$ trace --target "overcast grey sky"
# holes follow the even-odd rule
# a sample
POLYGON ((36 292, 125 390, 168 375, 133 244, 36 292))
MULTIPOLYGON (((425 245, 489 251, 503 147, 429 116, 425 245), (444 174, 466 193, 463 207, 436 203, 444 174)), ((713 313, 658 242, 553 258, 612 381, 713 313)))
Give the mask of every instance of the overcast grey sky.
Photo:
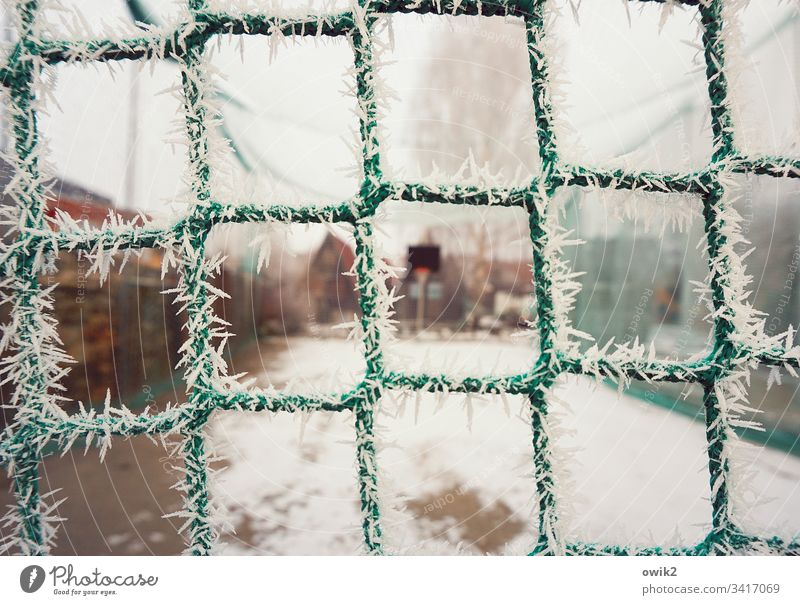
MULTIPOLYGON (((676 10, 659 32, 659 7, 652 3, 630 5, 630 15, 620 0, 594 0, 580 4, 580 26, 566 7, 555 28, 561 65, 556 71, 569 104, 556 108, 576 133, 562 137, 566 153, 588 162, 615 165, 619 153, 638 146, 637 161, 653 168, 676 169, 701 164, 708 151, 704 82, 693 10, 676 10), (692 117, 672 126, 670 116, 688 106, 692 117), (689 156, 680 151, 682 137, 692 140, 689 156)), ((355 162, 353 99, 345 94, 345 74, 352 57, 345 40, 304 39, 281 45, 272 53, 265 38, 247 38, 241 55, 238 41, 223 39, 209 51, 212 65, 226 81, 226 87, 244 99, 251 110, 226 108, 227 125, 239 144, 266 170, 244 187, 244 174, 233 159, 219 171, 217 182, 222 194, 262 201, 290 200, 294 203, 339 200, 355 192, 357 181, 346 169, 355 162)), ((171 64, 122 63, 110 74, 106 66, 60 66, 50 71, 54 95, 41 122, 56 172, 125 204, 125 174, 128 163, 132 80, 138 78, 138 130, 134 151, 136 158, 135 205, 153 211, 181 194, 184 147, 164 141, 181 140, 178 70, 171 64)), ((754 67, 741 75, 747 103, 741 122, 751 131, 747 142, 757 151, 784 150, 797 137, 800 108, 797 83, 800 30, 796 2, 760 0, 751 4, 743 17, 745 45, 761 44, 749 57, 754 67), (769 36, 772 30, 794 16, 793 22, 769 36)), ((481 27, 478 19, 460 20, 444 28, 440 19, 401 15, 394 18, 394 47, 381 71, 398 95, 383 124, 393 147, 384 159, 402 172, 414 163, 409 134, 413 124, 413 100, 428 85, 418 77, 432 53, 434 35, 463 35, 463 27, 481 27)), ((59 37, 79 30, 84 35, 102 35, 111 23, 119 30, 135 31, 122 0, 61 0, 46 16, 46 29, 59 37)), ((180 15, 175 3, 150 1, 159 16, 167 19, 180 15)), ((524 52, 524 34, 519 24, 509 24, 510 40, 518 36, 520 48, 504 40, 510 52, 524 52)), ((503 65, 486 65, 487 69, 502 69, 503 65)), ((480 56, 465 59, 481 62, 480 56)))

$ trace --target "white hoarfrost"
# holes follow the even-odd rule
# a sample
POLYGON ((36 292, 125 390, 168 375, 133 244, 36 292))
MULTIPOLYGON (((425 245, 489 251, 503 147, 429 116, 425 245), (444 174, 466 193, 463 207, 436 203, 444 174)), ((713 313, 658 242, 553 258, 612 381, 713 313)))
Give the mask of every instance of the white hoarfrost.
MULTIPOLYGON (((386 549, 390 552, 493 553, 521 554, 532 550, 537 514, 528 404, 521 396, 474 396, 469 404, 464 394, 441 395, 390 391, 376 413, 380 498, 386 549), (472 427, 467 426, 471 405, 472 427)), ((566 538, 644 546, 656 544, 693 544, 709 527, 708 476, 704 424, 586 379, 572 376, 556 385, 550 408, 561 426, 553 445, 563 455, 554 472, 559 489, 568 488, 557 503, 566 538)), ((209 433, 227 464, 212 489, 229 509, 237 532, 223 536, 221 553, 342 554, 360 552, 361 531, 356 484, 353 416, 348 413, 314 413, 303 419, 293 414, 231 413, 215 415, 209 433)), ((800 460, 773 449, 744 445, 748 459, 741 457, 742 470, 752 472, 751 481, 735 488, 749 502, 744 527, 790 538, 796 529, 800 497, 800 460)), ((266 362, 270 382, 281 391, 294 376, 309 376, 309 381, 327 376, 333 358, 344 374, 357 374, 362 363, 352 344, 340 339, 288 339, 287 348, 266 362)), ((402 344, 404 352, 419 360, 429 356, 424 370, 451 375, 464 369, 464 359, 488 368, 505 350, 528 356, 528 343, 514 345, 489 335, 481 339, 443 339, 439 342, 416 341, 402 344)), ((497 373, 513 372, 513 355, 504 356, 497 373)), ((294 391, 308 389, 295 383, 294 391)))
MULTIPOLYGON (((52 437, 66 449, 82 436, 104 456, 115 434, 137 432, 166 439, 162 425, 196 438, 209 431, 230 464, 212 484, 212 503, 202 512, 190 484, 209 470, 213 447, 184 458, 190 476, 175 486, 185 493, 184 527, 200 533, 211 523, 210 539, 225 529, 224 510, 237 528, 250 527, 247 542, 259 552, 340 552, 360 545, 362 516, 354 476, 358 442, 349 412, 335 418, 325 413, 293 417, 241 412, 214 416, 209 430, 192 426, 208 390, 274 396, 298 370, 285 355, 276 359, 277 374, 264 389, 248 391, 229 371, 222 353, 229 334, 227 323, 213 313, 214 301, 229 295, 210 284, 224 257, 208 254, 200 235, 141 216, 127 222, 112 212, 100 227, 91 227, 60 213, 45 223, 40 189, 46 177, 30 175, 34 160, 47 172, 40 143, 29 157, 7 156, 17 169, 3 193, 20 203, 2 209, 2 223, 16 239, 0 246, 4 300, 11 308, 0 342, 3 380, 14 384, 11 404, 17 408, 14 423, 6 430, 0 455, 13 475, 19 447, 9 439, 31 424, 38 430, 30 445, 38 454, 52 437), (164 271, 177 267, 176 313, 189 312, 178 366, 184 370, 190 403, 155 413, 134 414, 125 407, 112 407, 109 394, 102 411, 84 409, 68 416, 59 405, 65 400, 59 383, 69 363, 52 314, 52 288, 36 289, 20 277, 23 246, 33 250, 33 271, 53 271, 55 248, 81 251, 102 282, 133 253, 125 247, 151 237, 164 252, 164 271), (287 430, 292 422, 300 423, 300 445, 287 430), (286 455, 306 462, 299 469, 280 460, 286 455)), ((372 377, 383 396, 377 411, 378 486, 367 485, 367 499, 381 502, 388 551, 443 551, 455 543, 462 552, 529 552, 537 523, 535 483, 543 469, 533 469, 530 405, 523 397, 431 393, 399 389, 389 393, 372 377)), ((591 392, 588 378, 558 381, 547 393, 549 414, 542 419, 548 440, 557 514, 548 516, 544 528, 551 551, 562 552, 566 538, 596 540, 598 532, 610 543, 634 543, 648 530, 654 543, 667 543, 680 521, 710 519, 700 476, 707 484, 705 427, 600 387, 591 392), (573 430, 577 446, 593 442, 608 450, 598 458, 605 463, 590 473, 581 470, 567 429, 573 430), (681 485, 657 501, 647 500, 641 511, 634 503, 652 487, 670 487, 674 478, 681 485), (697 452, 673 447, 665 453, 653 445, 654 436, 667 437, 672 445, 690 439, 697 452), (618 530, 608 510, 621 510, 633 533, 618 530), (579 493, 586 485, 591 506, 579 513, 579 493), (648 482, 647 476, 667 461, 669 472, 648 482), (637 480, 631 489, 620 489, 621 476, 637 480), (678 519, 658 514, 679 511, 678 519), (622 435, 619 427, 637 424, 622 435)), ((725 303, 712 317, 735 326, 730 338, 740 354, 714 389, 720 415, 715 429, 724 435, 723 460, 730 464, 731 518, 763 527, 797 526, 799 467, 798 461, 764 449, 745 463, 734 428, 758 428, 741 417, 750 412, 746 392, 753 355, 781 353, 796 362, 800 349, 781 350, 793 335, 764 336, 764 318, 748 301, 749 277, 734 247, 745 244, 733 205, 723 196, 710 211, 721 237, 709 274, 722 289, 725 303), (746 491, 775 494, 787 504, 761 517, 746 491)), ((535 198, 546 241, 535 243, 547 267, 553 306, 553 360, 580 361, 582 371, 597 378, 615 377, 623 389, 630 369, 655 371, 654 351, 637 342, 593 349, 581 356, 578 341, 588 337, 571 326, 569 315, 580 287, 564 256, 564 247, 578 243, 562 228, 543 182, 535 198)), ((207 60, 186 65, 186 39, 200 25, 186 12, 178 40, 184 88, 194 97, 184 105, 190 161, 186 182, 193 194, 179 227, 212 208, 214 181, 206 182, 206 168, 221 164, 230 147, 220 132, 219 99, 209 81, 207 60)), ((387 284, 397 274, 375 250, 372 217, 355 220, 357 251, 353 274, 363 280, 357 286, 376 303, 368 323, 357 317, 347 326, 360 348, 350 359, 377 365, 394 332, 393 309, 397 297, 387 284)), ((100 43, 79 40, 88 23, 75 22, 67 28, 76 35, 67 49, 67 61, 97 61, 108 47, 120 46, 158 60, 168 59, 166 42, 175 28, 146 27, 133 39, 125 40, 123 31, 100 43)), ((681 229, 688 225, 688 196, 637 197, 624 195, 618 211, 627 219, 681 229)), ((355 172, 381 152, 380 132, 371 132, 373 120, 383 117, 390 92, 381 81, 375 59, 365 75, 374 95, 359 99, 356 113, 367 135, 355 172)), ((476 186, 492 200, 505 179, 469 158, 456 178, 476 186)), ((330 356, 303 355, 304 373, 348 365, 347 357, 332 339, 330 356)), ((438 360, 426 368, 424 344, 403 344, 428 374, 452 377, 466 374, 438 360)), ((472 342, 480 367, 508 373, 495 358, 497 341, 472 342)), ((39 504, 46 546, 54 540, 55 505, 39 504)), ((370 6, 349 4, 359 35, 367 39, 370 6)), ((450 199, 458 194, 455 185, 441 185, 442 175, 436 172, 421 185, 450 199)), ((563 100, 551 73, 539 101, 556 106, 563 100)), ((32 553, 36 545, 13 534, 0 548, 32 553)), ((2 93, 11 123, 24 124, 32 119, 2 93)), ((666 189, 664 174, 641 175, 638 182, 650 189, 666 189)), ((268 266, 269 238, 257 237, 258 267, 268 266)), ((542 50, 550 64, 561 54, 547 35, 542 50)), ((3 525, 15 528, 22 520, 16 508, 3 518, 3 525)), ((35 78, 37 104, 49 94, 41 78, 35 78)), ((378 173, 361 175, 369 188, 380 187, 378 173)), ((280 11, 282 19, 302 18, 304 9, 280 11)), ((27 38, 40 42, 44 35, 38 22, 27 38)), ((737 45, 733 26, 724 29, 731 50, 737 45)), ((466 346, 463 340, 437 344, 455 351, 466 346)), ((559 17, 548 2, 547 29, 559 17)), ((531 344, 519 345, 521 358, 530 359, 531 344)), ((729 190, 730 174, 723 172, 717 178, 729 190)), ((230 220, 235 210, 227 207, 222 217, 230 220)), ((564 124, 548 115, 558 131, 564 124)), ((347 200, 354 211, 362 200, 347 200)), ((38 70, 43 61, 28 56, 38 70)), ((407 187, 397 183, 396 197, 407 187)), ((700 175, 686 175, 699 185, 700 175)), ((735 49, 727 57, 735 65, 735 49)))

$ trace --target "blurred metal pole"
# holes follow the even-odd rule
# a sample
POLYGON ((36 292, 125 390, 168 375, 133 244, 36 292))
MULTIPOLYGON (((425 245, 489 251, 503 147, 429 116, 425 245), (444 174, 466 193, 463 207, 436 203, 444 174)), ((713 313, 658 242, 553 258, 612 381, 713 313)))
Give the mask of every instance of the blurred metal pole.
POLYGON ((428 275, 428 271, 423 270, 419 270, 416 272, 419 291, 418 290, 416 327, 418 332, 422 332, 425 328, 425 317, 426 289, 428 275))
MULTIPOLYGON (((795 26, 791 29, 791 33, 793 40, 793 45, 794 51, 793 56, 795 68, 793 72, 795 80, 795 87, 796 101, 800 104, 800 20, 795 16, 795 26)), ((798 10, 797 14, 800 15, 800 9, 796 9, 798 10)))
POLYGON ((139 105, 139 79, 140 71, 136 63, 131 62, 128 117, 128 145, 127 162, 125 168, 124 202, 118 205, 131 209, 137 206, 136 194, 137 162, 138 123, 139 105))
MULTIPOLYGON (((800 130, 800 95, 800 19, 798 19, 790 32, 793 50, 792 57, 794 84, 794 109, 795 129, 800 130)), ((792 300, 789 320, 796 331, 800 330, 800 284, 796 276, 792 283, 792 288, 791 292, 792 300)), ((800 235, 796 235, 792 252, 793 258, 795 253, 800 251, 800 235)), ((795 332, 793 342, 796 343, 800 340, 795 332)), ((790 189, 789 184, 785 188, 790 189)), ((800 8, 797 10, 800 15, 800 8)))
MULTIPOLYGON (((9 17, 11 9, 4 3, 0 10, 0 42, 4 45, 10 45, 12 38, 12 26, 9 17)), ((6 111, 5 104, 0 104, 0 153, 4 153, 7 149, 8 139, 6 120, 6 111)))

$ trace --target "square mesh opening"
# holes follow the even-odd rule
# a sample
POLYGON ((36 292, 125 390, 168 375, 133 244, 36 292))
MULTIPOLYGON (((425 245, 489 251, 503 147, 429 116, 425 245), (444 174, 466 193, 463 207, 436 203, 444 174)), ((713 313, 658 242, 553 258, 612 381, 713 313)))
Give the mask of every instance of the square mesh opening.
MULTIPOLYGON (((67 520, 57 524, 56 543, 51 553, 58 556, 153 555, 179 555, 185 550, 184 540, 179 531, 182 521, 175 517, 164 517, 180 511, 183 504, 180 493, 171 487, 182 478, 179 456, 172 456, 173 441, 166 448, 142 435, 128 438, 116 437, 101 463, 96 448, 85 454, 80 444, 63 455, 47 456, 40 466, 40 489, 49 507, 64 499, 54 510, 54 514, 67 520)), ((7 474, 0 476, 0 504, 4 508, 13 504, 13 494, 7 474)), ((0 537, 6 537, 8 529, 2 528, 0 537)))
POLYGON ((563 251, 581 287, 571 317, 574 327, 593 338, 580 341, 584 350, 595 344, 601 349, 611 340, 617 345, 638 343, 645 346, 645 354, 649 354, 651 343, 657 359, 684 360, 698 356, 709 350, 713 326, 709 318, 708 302, 698 294, 695 282, 702 282, 708 273, 700 198, 685 194, 668 194, 570 188, 561 192, 553 211, 559 212, 562 226, 570 231, 579 243, 563 251))
POLYGON ((532 369, 538 350, 534 321, 535 311, 531 271, 532 253, 527 214, 520 208, 466 206, 409 202, 387 202, 376 220, 376 252, 399 269, 392 284, 399 299, 395 302, 393 319, 396 323, 398 341, 387 344, 386 349, 392 369, 461 375, 510 374, 532 369), (430 246, 438 250, 440 267, 432 271, 418 270, 412 267, 408 252, 419 246, 430 246))
MULTIPOLYGON (((102 414, 107 396, 112 407, 123 405, 135 413, 163 410, 169 402, 173 404, 186 400, 181 370, 175 370, 179 357, 178 351, 185 337, 183 330, 185 318, 173 303, 174 297, 162 293, 178 284, 174 269, 162 276, 162 255, 160 249, 145 249, 138 255, 133 253, 122 269, 122 254, 115 255, 107 277, 102 283, 97 272, 92 270, 93 261, 78 252, 61 252, 55 262, 55 272, 42 274, 39 281, 43 288, 52 287, 53 309, 63 350, 74 362, 63 366, 69 371, 60 381, 63 387, 61 407, 70 415, 79 411, 79 403, 102 414)), ((63 197, 52 204, 64 211, 80 212, 80 207, 63 197)), ((4 403, 9 403, 12 391, 10 383, 0 387, 4 403)), ((11 420, 14 410, 4 409, 7 424, 11 420)), ((98 210, 92 206, 82 206, 86 214, 98 210)), ((4 306, 0 314, 6 322, 8 313, 4 306)))
POLYGON ((749 3, 736 15, 741 35, 739 40, 740 48, 736 49, 733 57, 736 76, 732 80, 731 98, 737 127, 735 134, 737 144, 743 152, 757 154, 791 154, 796 148, 797 134, 800 127, 800 62, 798 50, 800 43, 800 8, 797 4, 781 2, 777 0, 762 0, 761 2, 749 3))
POLYGON ((53 95, 46 98, 39 122, 41 135, 49 151, 44 155, 52 171, 49 175, 62 180, 58 187, 68 194, 73 185, 105 199, 108 204, 136 211, 164 214, 181 212, 188 188, 183 180, 186 163, 186 139, 180 90, 180 73, 176 66, 167 62, 138 62, 113 63, 108 67, 95 64, 59 65, 44 72, 53 95))
POLYGON ((351 415, 318 413, 307 416, 283 414, 273 415, 234 412, 216 414, 210 428, 211 439, 224 467, 215 478, 211 492, 227 510, 234 529, 221 537, 222 552, 229 554, 273 554, 292 555, 357 554, 361 548, 361 533, 353 438, 353 421, 351 415))
POLYGON ((507 184, 527 184, 538 170, 538 151, 531 96, 529 57, 525 28, 521 19, 496 17, 487 18, 397 15, 388 18, 388 32, 382 32, 379 75, 395 93, 391 100, 386 100, 386 114, 381 124, 389 144, 383 162, 392 178, 412 180, 429 177, 438 182, 478 182, 487 180, 507 184))
POLYGON ((667 7, 654 3, 621 3, 614 0, 583 2, 575 11, 576 20, 567 6, 551 21, 552 75, 563 81, 555 89, 554 110, 559 126, 563 160, 578 164, 623 168, 675 171, 702 167, 711 157, 711 130, 708 122, 709 106, 707 85, 703 69, 702 45, 696 8, 671 4, 667 7))
POLYGON ((345 38, 304 38, 292 41, 261 36, 240 36, 222 35, 214 38, 205 47, 214 76, 215 102, 220 110, 220 124, 215 135, 227 141, 221 145, 221 155, 212 172, 212 191, 228 202, 275 203, 306 205, 342 202, 358 193, 361 177, 359 157, 361 146, 358 136, 357 104, 354 94, 353 51, 345 38))
POLYGON ((207 256, 219 254, 225 257, 219 274, 213 277, 213 284, 230 296, 216 300, 215 313, 229 324, 227 331, 231 334, 224 353, 231 374, 248 373, 242 380, 254 380, 257 387, 271 387, 296 393, 330 394, 344 392, 355 386, 364 375, 365 367, 360 339, 348 338, 360 313, 355 278, 351 273, 355 256, 353 239, 349 232, 337 227, 317 225, 307 229, 300 225, 250 223, 222 225, 213 229, 207 241, 207 256))
MULTIPOLYGON (((567 471, 561 480, 570 482, 572 513, 563 521, 571 538, 587 542, 622 543, 637 545, 690 546, 699 542, 710 529, 712 515, 704 424, 670 410, 682 398, 663 394, 658 384, 637 384, 619 396, 614 386, 595 385, 585 378, 570 377, 559 385, 555 392, 558 399, 568 402, 568 407, 554 406, 563 432, 553 447, 570 452, 569 458, 561 464, 567 471), (653 405, 655 398, 664 405, 653 405)), ((685 385, 688 392, 697 388, 685 385)))
POLYGON ((385 505, 387 548, 397 552, 439 554, 455 554, 459 549, 466 554, 528 554, 535 540, 536 503, 529 416, 526 399, 519 396, 491 396, 466 398, 458 395, 423 394, 419 397, 398 395, 384 398, 376 418, 382 429, 378 460, 382 477, 381 494, 385 505))

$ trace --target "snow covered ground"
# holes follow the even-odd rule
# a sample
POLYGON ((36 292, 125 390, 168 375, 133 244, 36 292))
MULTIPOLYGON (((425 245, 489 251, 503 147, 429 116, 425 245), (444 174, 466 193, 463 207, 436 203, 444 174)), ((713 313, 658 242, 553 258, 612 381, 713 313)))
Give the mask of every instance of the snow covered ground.
MULTIPOLYGON (((438 398, 424 393, 417 401, 385 399, 378 412, 381 488, 387 549, 396 552, 526 553, 535 534, 535 505, 530 428, 522 397, 467 399, 462 394, 438 398)), ((692 544, 708 531, 710 518, 704 425, 582 378, 563 380, 553 406, 561 428, 555 442, 559 452, 558 477, 563 490, 560 504, 567 535, 584 540, 640 544, 692 544)), ((361 551, 352 415, 317 413, 308 416, 229 413, 215 415, 210 434, 227 463, 214 482, 213 493, 228 509, 237 532, 225 535, 223 553, 349 554, 361 551)), ((739 455, 753 476, 735 487, 739 498, 760 505, 743 507, 745 529, 790 537, 800 529, 800 459, 778 451, 751 446, 739 455)), ((530 344, 503 337, 403 341, 394 349, 408 369, 426 367, 448 372, 519 371, 531 362, 530 344)), ((287 387, 302 392, 353 385, 364 365, 352 342, 310 338, 290 339, 262 378, 282 387, 293 377, 303 377, 287 387)))

